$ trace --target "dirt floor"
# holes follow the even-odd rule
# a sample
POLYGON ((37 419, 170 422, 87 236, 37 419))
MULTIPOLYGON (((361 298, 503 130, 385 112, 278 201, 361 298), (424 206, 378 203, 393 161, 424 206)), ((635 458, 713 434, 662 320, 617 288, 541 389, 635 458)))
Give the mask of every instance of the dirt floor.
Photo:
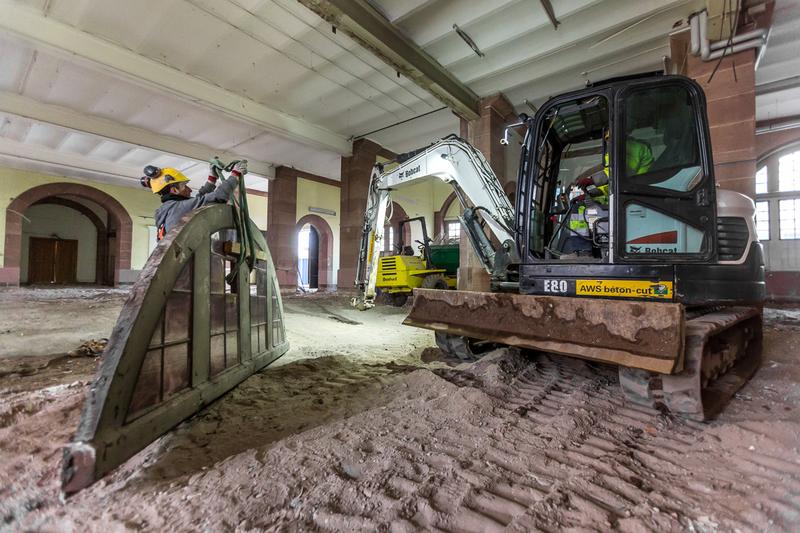
POLYGON ((289 354, 147 448, 101 482, 63 502, 58 492, 60 449, 71 438, 97 359, 42 355, 63 354, 84 340, 81 327, 91 323, 92 335, 107 336, 125 294, 79 291, 66 298, 20 290, 0 294, 1 344, 5 358, 0 359, 0 530, 198 530, 217 531, 304 530, 477 531, 513 530, 732 531, 797 531, 800 526, 800 310, 767 309, 765 363, 717 420, 706 424, 687 422, 627 404, 621 399, 615 369, 560 357, 498 349, 477 363, 457 365, 439 360, 430 332, 400 326, 405 310, 385 307, 361 314, 348 308, 343 298, 320 295, 285 299, 289 354), (32 339, 27 357, 22 336, 32 339))

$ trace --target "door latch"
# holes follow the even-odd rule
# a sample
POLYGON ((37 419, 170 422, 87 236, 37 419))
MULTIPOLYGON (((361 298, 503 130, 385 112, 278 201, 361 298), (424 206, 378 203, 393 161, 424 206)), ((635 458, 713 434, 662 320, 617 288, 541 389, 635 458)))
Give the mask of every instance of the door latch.
POLYGON ((709 205, 708 194, 706 189, 699 189, 696 194, 696 206, 706 207, 709 205))

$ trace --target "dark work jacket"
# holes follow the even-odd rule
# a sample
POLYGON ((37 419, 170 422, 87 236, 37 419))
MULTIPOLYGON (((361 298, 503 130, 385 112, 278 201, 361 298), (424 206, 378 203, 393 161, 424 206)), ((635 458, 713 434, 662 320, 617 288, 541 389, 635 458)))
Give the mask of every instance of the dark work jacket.
POLYGON ((226 203, 238 183, 238 177, 231 175, 217 186, 209 180, 200 188, 196 196, 187 198, 171 195, 162 200, 162 205, 155 211, 155 218, 156 226, 159 230, 159 235, 166 235, 171 229, 175 227, 183 216, 193 210, 203 206, 215 203, 226 203), (163 224, 163 233, 161 230, 163 224))

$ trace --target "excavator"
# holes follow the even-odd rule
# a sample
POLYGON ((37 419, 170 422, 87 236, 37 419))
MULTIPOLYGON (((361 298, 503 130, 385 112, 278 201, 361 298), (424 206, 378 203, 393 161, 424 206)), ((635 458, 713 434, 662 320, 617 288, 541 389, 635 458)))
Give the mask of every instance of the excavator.
POLYGON ((383 294, 386 301, 391 305, 401 307, 405 304, 413 289, 418 287, 442 289, 455 288, 457 280, 456 275, 459 262, 459 244, 445 243, 437 243, 428 236, 425 217, 414 217, 400 221, 397 228, 398 243, 394 245, 398 253, 380 256, 377 271, 377 278, 375 289, 383 294), (422 240, 416 240, 421 255, 414 255, 413 246, 404 244, 404 229, 412 223, 419 223, 422 240))
POLYGON ((506 130, 502 143, 507 144, 511 128, 522 135, 515 204, 511 204, 494 172, 479 151, 454 135, 425 148, 398 156, 394 162, 376 164, 372 172, 357 270, 355 307, 366 310, 373 305, 376 270, 385 214, 391 191, 418 180, 436 178, 452 185, 463 208, 461 225, 489 278, 489 291, 415 289, 412 309, 403 324, 435 330, 437 344, 446 354, 474 359, 488 343, 549 352, 618 366, 620 386, 628 401, 697 420, 710 419, 760 366, 765 278, 763 251, 755 233, 754 202, 743 194, 716 187, 705 98, 701 86, 684 76, 649 73, 587 84, 586 88, 550 98, 532 117, 524 114, 506 130))

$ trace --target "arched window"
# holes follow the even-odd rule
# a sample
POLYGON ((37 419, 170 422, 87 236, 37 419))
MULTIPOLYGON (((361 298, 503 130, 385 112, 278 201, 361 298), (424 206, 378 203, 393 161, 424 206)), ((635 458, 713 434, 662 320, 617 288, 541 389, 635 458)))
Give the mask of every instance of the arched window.
POLYGON ((766 241, 776 236, 781 240, 793 240, 800 239, 800 149, 795 146, 775 152, 762 160, 755 176, 756 210, 756 223, 759 240, 766 241))

